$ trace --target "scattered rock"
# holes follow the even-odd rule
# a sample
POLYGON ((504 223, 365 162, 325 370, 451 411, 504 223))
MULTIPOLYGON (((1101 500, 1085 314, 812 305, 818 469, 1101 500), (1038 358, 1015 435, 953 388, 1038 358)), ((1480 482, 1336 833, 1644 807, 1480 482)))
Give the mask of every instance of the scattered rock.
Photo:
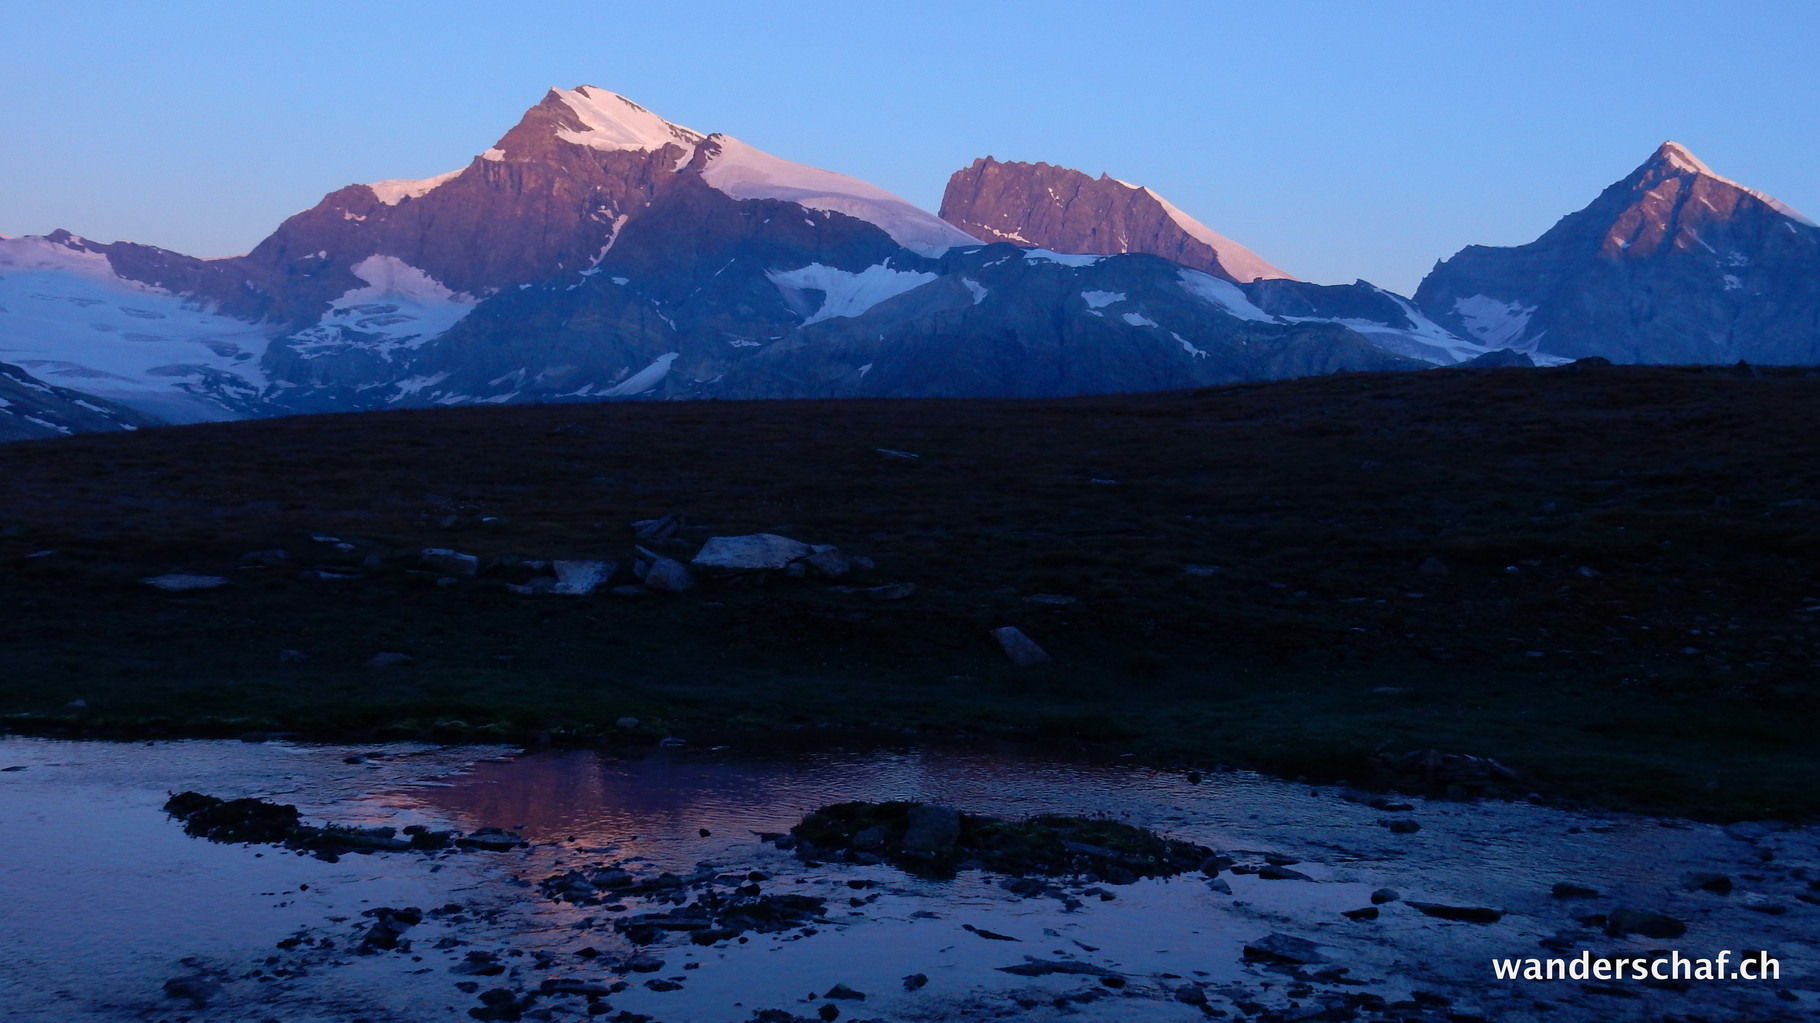
POLYGON ((220 993, 221 985, 218 981, 207 975, 199 973, 172 978, 164 982, 163 991, 167 997, 188 999, 196 1009, 205 1008, 210 1000, 220 993))
POLYGON ((1245 960, 1286 963, 1293 965, 1305 965, 1323 963, 1328 960, 1319 952, 1317 943, 1304 938, 1278 933, 1273 933, 1244 945, 1243 953, 1245 960))
POLYGON ((1682 877, 1682 886, 1689 891, 1700 890, 1723 895, 1732 893, 1734 887, 1732 879, 1727 875, 1708 872, 1693 872, 1682 877))
POLYGON ((837 984, 822 996, 828 999, 859 1000, 865 1000, 867 995, 844 984, 837 984))
POLYGON ((663 969, 666 961, 647 954, 638 954, 625 961, 624 968, 634 973, 652 973, 663 969))
POLYGON ((1398 901, 1401 897, 1398 891, 1386 887, 1375 890, 1370 897, 1370 901, 1375 905, 1381 905, 1386 903, 1398 901))
POLYGON ((375 654, 364 663, 364 667, 375 668, 381 668, 410 662, 414 660, 410 655, 399 652, 380 652, 375 654))
POLYGON ((1556 899, 1568 899, 1597 897, 1601 893, 1596 889, 1568 882, 1560 882, 1553 885, 1551 893, 1556 899))
POLYGON ((1605 934, 1610 937, 1623 937, 1633 933, 1638 933, 1650 938, 1663 939, 1682 937, 1686 932, 1686 924, 1665 914, 1619 907, 1606 914, 1605 934))
POLYGON ((906 991, 916 991, 927 985, 929 978, 924 974, 920 973, 916 973, 906 976, 903 980, 903 986, 906 991))
POLYGON ((1314 881, 1312 877, 1304 873, 1282 866, 1271 864, 1259 869, 1256 876, 1261 880, 1281 880, 1314 881))
POLYGON ((1095 964, 1071 960, 1053 960, 1027 956, 1024 963, 1011 966, 999 967, 1000 971, 1020 976, 1035 977, 1054 975, 1078 975, 1103 977, 1118 976, 1115 971, 1095 964))
POLYGON ((997 641, 1009 659, 1019 667, 1031 667, 1049 663, 1053 660, 1044 650, 1016 627, 1008 626, 991 630, 991 634, 997 641))
POLYGON ((1503 917, 1503 911, 1479 907, 1463 907, 1416 901, 1411 900, 1405 903, 1427 916, 1454 921, 1478 923, 1495 923, 1503 917))
POLYGON ((1408 819, 1392 819, 1378 822, 1393 834, 1411 834, 1422 830, 1422 825, 1417 821, 1408 819))
POLYGON ((483 828, 455 841, 459 847, 504 852, 528 844, 522 837, 500 828, 483 828))
POLYGON ((1017 822, 971 814, 928 804, 898 801, 882 803, 853 802, 830 805, 810 814, 786 836, 760 836, 792 848, 800 859, 820 861, 889 862, 911 872, 939 877, 950 876, 964 863, 1012 875, 1075 876, 1121 884, 1143 877, 1169 876, 1195 869, 1212 855, 1208 848, 1164 838, 1141 828, 1105 819, 1044 815, 1017 822), (878 844, 880 827, 885 827, 882 845, 878 844), (862 833, 868 848, 857 847, 862 833))
POLYGON ((1007 935, 977 927, 971 924, 963 924, 963 929, 984 939, 1011 942, 1017 942, 1023 940, 1007 935))
POLYGON ((1343 911, 1341 915, 1356 922, 1373 921, 1379 917, 1380 911, 1376 905, 1353 910, 1343 911))

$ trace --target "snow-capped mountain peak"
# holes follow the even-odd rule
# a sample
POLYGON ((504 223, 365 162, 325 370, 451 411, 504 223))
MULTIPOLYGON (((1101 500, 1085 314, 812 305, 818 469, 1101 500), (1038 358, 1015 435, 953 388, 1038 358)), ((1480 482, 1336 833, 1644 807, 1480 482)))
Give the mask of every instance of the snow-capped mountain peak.
POLYGON ((1672 174, 1682 174, 1702 176, 1736 189, 1758 200, 1777 212, 1808 226, 1820 226, 1791 206, 1774 197, 1716 173, 1686 147, 1671 140, 1663 143, 1640 169, 1646 184, 1672 174))
POLYGON ((578 123, 576 127, 559 129, 556 135, 563 141, 603 151, 656 151, 668 145, 678 145, 690 151, 705 138, 701 133, 670 122, 618 94, 591 85, 584 85, 572 90, 552 89, 552 94, 566 105, 578 123))

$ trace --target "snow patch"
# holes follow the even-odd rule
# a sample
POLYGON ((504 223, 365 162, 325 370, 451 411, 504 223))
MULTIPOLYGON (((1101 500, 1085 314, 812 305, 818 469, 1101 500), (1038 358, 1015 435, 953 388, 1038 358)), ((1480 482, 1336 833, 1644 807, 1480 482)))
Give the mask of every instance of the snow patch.
POLYGON ((1167 216, 1188 235, 1213 249, 1218 263, 1224 270, 1238 281, 1249 282, 1258 279, 1294 279, 1244 246, 1219 234, 1188 215, 1148 187, 1141 190, 1159 204, 1167 216))
POLYGON ((367 286, 350 290, 332 302, 318 324, 291 336, 292 348, 303 358, 313 358, 357 348, 372 350, 389 359, 396 350, 417 348, 450 329, 471 311, 477 299, 451 290, 422 271, 393 256, 375 254, 349 268, 367 286))
POLYGON ((1129 324, 1133 326, 1140 326, 1157 327, 1158 323, 1138 313, 1125 313, 1122 318, 1129 324))
POLYGON ((969 278, 963 277, 961 282, 973 296, 973 304, 978 305, 985 299, 989 290, 976 281, 969 278))
POLYGON ((679 357, 680 353, 672 352, 660 356, 647 366, 630 376, 619 384, 600 392, 600 397, 623 397, 645 393, 657 387, 668 373, 673 362, 679 357))
POLYGON ((593 86, 583 86, 574 90, 553 89, 553 93, 572 111, 581 124, 580 129, 559 129, 556 134, 563 141, 601 151, 656 151, 668 145, 678 145, 685 151, 677 165, 678 170, 692 157, 695 145, 705 139, 701 133, 672 123, 619 95, 593 86))
POLYGON ((811 209, 841 213, 877 225, 902 246, 927 256, 937 255, 953 247, 978 244, 978 240, 882 188, 852 177, 784 160, 728 136, 716 135, 709 137, 719 148, 702 173, 707 184, 736 199, 774 199, 792 202, 811 209))
POLYGON ((461 174, 465 168, 458 169, 421 180, 393 179, 372 183, 368 186, 382 203, 389 206, 394 206, 404 199, 420 197, 461 174))
POLYGON ((1043 249, 1028 249, 1020 253, 1023 259, 1035 261, 1045 261, 1072 267, 1085 267, 1094 265, 1106 257, 1101 255, 1069 254, 1059 253, 1043 249))
POLYGON ((767 271, 766 276, 786 297, 807 303, 808 296, 803 293, 812 290, 822 292, 824 296, 818 308, 802 322, 804 326, 834 318, 859 316, 883 301, 919 287, 936 279, 938 275, 926 272, 893 270, 888 261, 855 273, 815 263, 789 271, 767 271))
POLYGON ((1100 309, 1111 304, 1128 300, 1125 293, 1097 291, 1082 291, 1081 296, 1090 309, 1100 309))
POLYGON ((1201 358, 1208 357, 1209 353, 1199 348, 1177 333, 1171 330, 1171 337, 1179 343, 1187 353, 1194 357, 1201 358))
POLYGON ((1731 274, 1723 274, 1724 286, 1724 290, 1739 290, 1743 288, 1743 282, 1738 276, 1731 274))
POLYGON ((1259 322, 1275 323, 1279 321, 1252 303, 1242 290, 1232 283, 1195 270, 1183 269, 1178 272, 1178 277, 1183 286, 1190 294, 1207 302, 1240 319, 1259 322))
POLYGON ((1533 306, 1526 307, 1515 301, 1502 302, 1481 294, 1458 299, 1453 310, 1461 319, 1469 334, 1489 348, 1516 348, 1523 340, 1531 317, 1537 308, 1533 306))

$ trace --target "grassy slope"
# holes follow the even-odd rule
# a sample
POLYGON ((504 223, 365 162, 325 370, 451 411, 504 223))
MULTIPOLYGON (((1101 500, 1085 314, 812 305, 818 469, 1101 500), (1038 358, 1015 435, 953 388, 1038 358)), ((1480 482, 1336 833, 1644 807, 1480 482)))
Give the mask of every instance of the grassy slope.
POLYGON ((1642 368, 1341 376, 1165 395, 1049 401, 696 403, 465 409, 263 421, 0 445, 0 709, 17 727, 197 731, 282 727, 324 732, 605 730, 628 712, 689 728, 835 721, 1027 732, 1100 741, 1158 756, 1366 782, 1365 755, 1381 741, 1500 757, 1540 790, 1701 814, 1809 814, 1820 807, 1820 754, 1813 745, 1820 581, 1820 379, 1642 368), (516 597, 494 578, 441 586, 394 563, 343 582, 298 579, 300 568, 439 545, 494 558, 626 557, 632 521, 674 511, 690 522, 683 557, 706 535, 772 531, 874 557, 870 582, 915 581, 914 598, 880 603, 800 582, 636 598, 516 597), (1017 624, 1057 658, 1052 668, 1012 670, 986 633, 1017 624), (175 596, 138 584, 140 576, 176 571, 229 575, 230 587, 175 596), (277 546, 298 557, 284 569, 240 568, 242 553, 277 546), (408 665, 362 667, 379 650, 411 654, 408 665), (314 533, 357 542, 352 556, 308 539, 314 533), (1077 597, 1069 606, 1026 602, 1035 592, 1077 597), (1430 554, 1446 561, 1445 578, 1417 573, 1430 554), (915 463, 879 457, 879 446, 922 454, 915 463))

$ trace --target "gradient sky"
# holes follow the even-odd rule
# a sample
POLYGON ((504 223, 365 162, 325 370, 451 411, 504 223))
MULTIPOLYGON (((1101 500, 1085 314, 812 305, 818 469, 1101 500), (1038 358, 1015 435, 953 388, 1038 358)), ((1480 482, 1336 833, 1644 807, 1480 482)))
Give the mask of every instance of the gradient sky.
POLYGON ((1820 6, 1809 2, 1247 2, 802 2, 686 3, 317 2, 308 5, 193 2, 42 5, 0 0, 0 235, 42 234, 60 226, 101 241, 133 240, 206 256, 243 253, 286 217, 347 182, 424 177, 461 166, 487 147, 551 86, 601 85, 696 130, 725 132, 780 156, 862 177, 934 211, 949 173, 980 156, 1049 162, 1142 184, 1296 276, 1327 284, 1363 278, 1407 294, 1433 263, 1467 244, 1519 245, 1587 202, 1672 137, 1723 174, 1820 216, 1820 6))

